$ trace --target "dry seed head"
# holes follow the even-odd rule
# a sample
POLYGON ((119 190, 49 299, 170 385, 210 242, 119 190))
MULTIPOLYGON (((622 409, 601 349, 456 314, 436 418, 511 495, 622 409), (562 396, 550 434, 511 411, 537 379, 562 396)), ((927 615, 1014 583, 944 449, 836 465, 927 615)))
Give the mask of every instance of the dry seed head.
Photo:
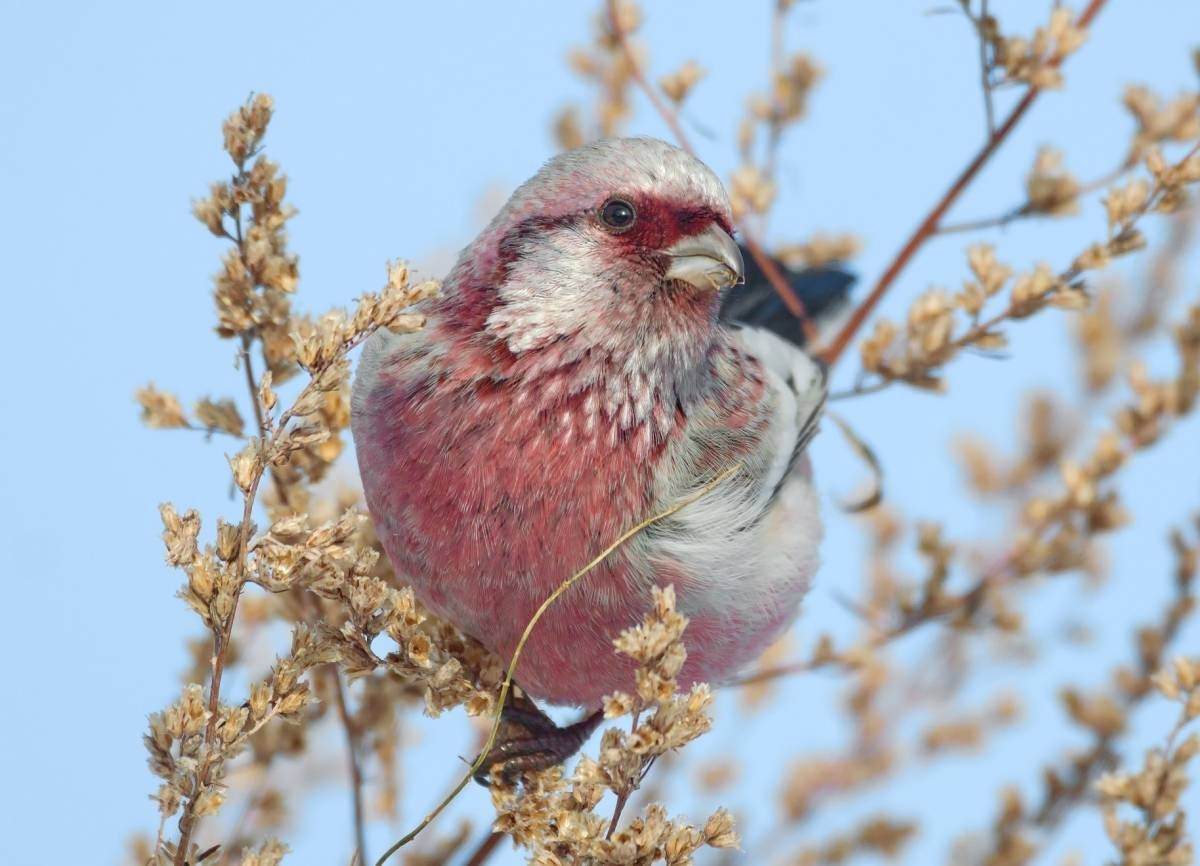
POLYGON ((159 390, 151 383, 135 392, 135 398, 141 407, 141 421, 149 427, 159 429, 184 428, 190 426, 179 400, 173 395, 159 390))
POLYGON ((1115 188, 1105 197, 1104 202, 1108 218, 1110 232, 1119 225, 1126 222, 1143 209, 1148 202, 1150 194, 1150 186, 1145 179, 1138 178, 1124 186, 1115 188))
POLYGON ((241 437, 244 430, 244 422, 233 401, 227 398, 219 400, 204 398, 196 402, 194 409, 194 413, 198 422, 207 429, 224 432, 237 437, 241 437))
POLYGON ((1062 166, 1062 153, 1054 148, 1042 147, 1038 152, 1034 165, 1026 179, 1026 192, 1029 210, 1033 212, 1053 216, 1073 215, 1079 211, 1078 197, 1080 192, 1080 183, 1062 166))
POLYGON ((852 234, 829 234, 817 232, 806 241, 783 245, 775 250, 775 255, 790 268, 795 269, 820 267, 829 264, 846 262, 854 258, 861 249, 862 243, 860 238, 852 234))
POLYGON ((1079 48, 1086 39, 1086 30, 1079 27, 1072 11, 1064 7, 1057 7, 1052 10, 1049 24, 1037 29, 1032 39, 997 36, 993 44, 997 64, 1003 69, 1007 78, 1012 81, 1020 81, 1037 88, 1057 88, 1062 86, 1063 80, 1059 67, 1060 62, 1079 48))
POLYGON ((777 189, 776 185, 758 166, 751 164, 743 164, 731 175, 730 188, 730 199, 735 219, 740 219, 750 214, 762 214, 769 210, 774 201, 777 189))
POLYGON ((671 101, 678 106, 683 103, 696 85, 706 75, 705 70, 694 61, 688 60, 676 71, 662 77, 658 84, 671 101))
POLYGON ((780 124, 791 124, 803 118, 807 110, 808 101, 812 91, 822 76, 823 71, 813 58, 805 54, 795 54, 787 60, 782 70, 775 75, 771 94, 772 100, 764 118, 780 124))

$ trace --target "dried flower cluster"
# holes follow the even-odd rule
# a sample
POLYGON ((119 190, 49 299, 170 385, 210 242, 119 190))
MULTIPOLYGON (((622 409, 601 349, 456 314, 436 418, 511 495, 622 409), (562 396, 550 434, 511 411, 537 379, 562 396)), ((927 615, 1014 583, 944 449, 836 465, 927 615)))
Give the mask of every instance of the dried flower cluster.
MULTIPOLYGON (((255 737, 275 719, 302 723, 314 699, 311 673, 338 661, 352 674, 385 662, 362 665, 354 651, 385 630, 400 647, 385 664, 405 668, 408 682, 424 688, 431 707, 464 702, 478 691, 459 674, 470 651, 449 626, 428 625, 410 596, 374 575, 380 553, 365 540, 361 516, 353 513, 315 528, 300 507, 309 500, 308 486, 319 480, 340 452, 340 436, 348 423, 348 352, 379 327, 411 332, 423 323, 405 309, 437 289, 434 283, 411 285, 403 265, 392 266, 383 292, 364 295, 352 316, 336 310, 316 320, 293 315, 289 299, 298 279, 296 259, 287 249, 284 225, 294 212, 284 201, 286 183, 275 164, 258 154, 273 110, 270 98, 259 94, 231 116, 224 125, 225 147, 236 169, 231 182, 214 184, 211 197, 195 204, 195 214, 214 234, 234 242, 214 281, 219 335, 240 340, 239 356, 257 423, 253 435, 245 436, 243 420, 232 399, 198 401, 191 421, 177 398, 148 386, 137 394, 148 425, 218 431, 244 440, 243 448, 229 459, 232 479, 242 498, 243 510, 236 523, 217 519, 211 542, 203 543, 201 515, 162 506, 167 562, 186 574, 180 597, 198 614, 210 636, 208 683, 188 682, 178 703, 152 716, 146 740, 152 770, 163 780, 156 796, 163 822, 149 858, 154 863, 194 864, 201 853, 194 839, 201 819, 217 813, 224 802, 228 768, 252 747, 258 752, 289 748, 277 738, 273 746, 255 737), (293 593, 309 606, 319 598, 337 602, 338 612, 329 618, 292 614, 292 647, 238 704, 221 698, 224 668, 233 658, 234 625, 244 590, 253 583, 273 593, 293 593), (260 534, 254 518, 260 483, 269 473, 275 485, 274 521, 260 534), (302 369, 308 377, 286 409, 282 407, 274 386, 302 369), (165 837, 166 820, 178 814, 179 839, 165 837), (266 371, 257 379, 252 370, 254 349, 260 354, 266 371)), ((242 863, 274 863, 284 849, 270 842, 245 854, 242 863)), ((471 671, 488 668, 471 657, 471 671)))
POLYGON ((1080 26, 1069 8, 1058 6, 1052 10, 1048 25, 1037 28, 1032 38, 1002 36, 997 33, 992 38, 996 61, 1008 81, 1021 82, 1037 88, 1061 88, 1063 81, 1059 66, 1065 58, 1080 48, 1086 39, 1086 29, 1080 26))
POLYGON ((1158 149, 1151 149, 1144 160, 1151 179, 1138 179, 1112 190, 1105 199, 1108 222, 1108 237, 1076 255, 1070 267, 1057 273, 1044 262, 1014 277, 1014 268, 998 260, 993 246, 982 244, 971 247, 967 258, 972 277, 964 282, 962 291, 953 295, 942 289, 930 289, 911 305, 904 328, 882 318, 859 348, 864 372, 878 376, 882 383, 902 382, 922 388, 941 389, 940 368, 967 349, 994 351, 1007 347, 1007 339, 999 326, 1009 321, 1026 318, 1050 307, 1068 310, 1083 310, 1089 303, 1080 277, 1145 246, 1145 239, 1137 224, 1148 212, 1175 213, 1185 204, 1188 187, 1200 182, 1200 155, 1195 148, 1176 163, 1168 164, 1158 149), (988 304, 1008 286, 1008 302, 1000 311, 985 319, 982 314, 988 304))
POLYGON ((675 594, 671 587, 654 590, 654 606, 643 623, 622 633, 615 641, 616 650, 636 660, 636 694, 616 693, 605 698, 605 717, 611 719, 632 713, 633 722, 629 734, 613 727, 604 731, 597 760, 585 756, 568 779, 560 768, 526 775, 520 788, 502 785, 498 776, 491 790, 498 814, 496 829, 512 836, 516 843, 530 849, 531 862, 542 866, 581 863, 627 865, 661 862, 673 866, 686 866, 701 847, 735 848, 740 844, 729 812, 718 810, 700 827, 669 817, 665 807, 654 803, 620 830, 616 830, 620 809, 634 792, 655 760, 703 735, 712 723, 707 713, 712 697, 707 685, 697 684, 688 693, 678 694, 676 678, 687 655, 682 639, 688 620, 675 610, 675 594), (617 794, 617 811, 610 820, 595 811, 606 791, 617 794))
POLYGON ((1120 853, 1122 864, 1161 863, 1173 866, 1192 863, 1193 849, 1185 834, 1185 816, 1179 799, 1188 785, 1187 765, 1200 751, 1200 735, 1193 733, 1180 741, 1183 730, 1200 716, 1200 660, 1178 657, 1170 669, 1164 669, 1154 676, 1154 684, 1163 697, 1181 704, 1179 719, 1162 746, 1148 750, 1139 772, 1107 774, 1095 784, 1104 801, 1105 830, 1120 853), (1121 820, 1118 808, 1123 805, 1131 806, 1138 816, 1135 820, 1121 820))
POLYGON ((801 121, 805 117, 811 95, 821 78, 822 70, 810 56, 798 53, 784 58, 781 31, 787 4, 780 4, 777 10, 773 36, 772 77, 769 90, 766 94, 753 94, 747 101, 746 113, 738 128, 738 145, 741 163, 730 179, 730 195, 735 217, 740 219, 749 214, 763 216, 769 211, 776 195, 775 175, 778 150, 786 130, 801 121), (756 147, 761 135, 762 147, 756 147))
MULTIPOLYGON (((629 0, 608 3, 595 20, 593 43, 586 48, 574 48, 567 59, 575 74, 597 87, 597 101, 592 113, 595 118, 595 126, 586 129, 582 126, 581 111, 578 106, 570 105, 561 110, 554 123, 555 136, 561 149, 572 149, 591 139, 615 136, 631 114, 630 98, 637 48, 625 40, 625 36, 634 33, 643 19, 639 8, 629 0)), ((666 90, 675 94, 680 103, 698 81, 701 74, 698 67, 688 69, 678 71, 666 90)))
POLYGON ((1079 182, 1062 166, 1063 158, 1062 153, 1048 146, 1039 149, 1035 162, 1026 180, 1026 190, 1029 212, 1053 216, 1075 215, 1079 210, 1078 197, 1081 190, 1079 182))

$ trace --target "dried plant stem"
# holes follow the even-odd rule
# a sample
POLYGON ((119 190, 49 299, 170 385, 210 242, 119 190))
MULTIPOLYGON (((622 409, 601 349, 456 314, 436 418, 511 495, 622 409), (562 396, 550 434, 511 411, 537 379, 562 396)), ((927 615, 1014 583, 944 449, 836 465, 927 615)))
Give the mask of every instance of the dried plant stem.
MULTIPOLYGON (((262 473, 261 467, 255 472, 243 497, 243 511, 239 534, 235 587, 232 608, 226 620, 214 628, 210 683, 208 697, 208 717, 204 737, 205 749, 199 776, 198 792, 207 786, 212 766, 211 758, 215 744, 219 714, 221 683, 228 649, 242 591, 246 582, 246 558, 250 540, 253 510, 262 473)), ((195 793, 187 802, 179 822, 180 838, 174 861, 175 866, 186 866, 188 850, 197 821, 194 808, 196 799, 195 793)), ((250 363, 249 346, 252 338, 243 336, 241 355, 249 389, 251 402, 254 407, 261 441, 265 444, 268 432, 267 424, 260 405, 250 363)), ((236 221, 238 250, 243 246, 240 218, 236 221)))
POLYGON ((361 739, 357 724, 350 714, 341 671, 336 665, 329 665, 330 672, 333 682, 337 709, 346 739, 347 764, 351 782, 354 830, 358 862, 364 864, 368 862, 368 858, 365 839, 365 818, 363 798, 363 776, 360 763, 360 743, 361 739))
POLYGON ((187 855, 198 818, 195 813, 198 794, 207 787, 213 765, 212 758, 216 746, 217 730, 219 720, 220 692, 228 648, 242 591, 246 582, 246 556, 249 545, 253 508, 262 472, 256 471, 244 496, 243 513, 240 527, 235 586, 232 608, 228 617, 213 629, 213 649, 211 659, 211 674, 207 704, 208 716, 204 736, 204 752, 199 773, 197 790, 186 802, 179 822, 180 838, 174 859, 174 866, 187 866, 187 855))
POLYGON ((465 862, 464 866, 480 866, 488 860, 498 848, 499 844, 506 834, 491 830, 488 835, 483 839, 465 862))
MULTIPOLYGON (((646 78, 628 41, 628 35, 621 26, 617 9, 617 0, 607 0, 606 5, 608 26, 628 66, 631 77, 646 96, 655 110, 667 125, 681 148, 694 155, 694 151, 679 121, 678 115, 663 99, 646 78)), ((753 237, 747 227, 742 225, 743 240, 752 257, 788 309, 800 322, 807 340, 811 343, 817 337, 815 328, 807 314, 803 303, 790 286, 778 268, 753 237)))
MULTIPOLYGON (((1040 844, 1044 847, 1054 830, 1060 827, 1072 810, 1086 803, 1092 792, 1096 774, 1116 760, 1115 747, 1125 730, 1121 729, 1096 731, 1092 743, 1085 751, 1071 756, 1066 765, 1058 768, 1048 764, 1043 771, 1044 778, 1058 780, 1056 785, 1047 783, 1041 803, 1019 822, 1005 822, 1001 825, 1006 833, 1015 834, 1021 826, 1041 832, 1040 844)), ((1177 582, 1175 595, 1159 622, 1151 630, 1159 636, 1152 654, 1138 653, 1136 676, 1137 688, 1120 688, 1113 699, 1126 718, 1155 693, 1151 678, 1163 663, 1168 650, 1175 642, 1185 621, 1195 610, 1195 599, 1189 584, 1177 582)), ((1186 721, 1185 715, 1167 738, 1168 752, 1186 721)))
MULTIPOLYGON (((957 338, 948 341, 939 350, 939 356, 944 360, 952 357, 959 352, 977 345, 985 338, 996 333, 994 329, 1002 323, 1028 314, 1031 304, 1044 302, 1063 286, 1069 286, 1079 279, 1084 270, 1076 263, 1059 274, 1040 295, 1029 298, 1013 297, 1005 308, 988 319, 975 322, 957 338)), ((1141 206, 1128 214, 1111 234, 1115 237, 1131 232, 1139 221, 1156 206, 1167 192, 1167 186, 1159 179, 1141 206)), ((876 392, 888 387, 898 381, 906 381, 906 376, 892 377, 865 385, 860 382, 851 391, 838 393, 836 399, 876 392)), ((1190 149, 1176 164, 1181 166, 1200 152, 1200 143, 1190 149)), ((924 368, 921 373, 926 374, 941 363, 924 368)), ((912 381, 910 370, 908 381, 912 381)))
POLYGON ((695 153, 679 121, 677 113, 670 108, 646 78, 634 54, 626 33, 620 23, 617 0, 607 0, 606 7, 608 26, 626 62, 630 75, 649 100, 656 111, 668 126, 672 134, 682 148, 690 153, 695 153))
MULTIPOLYGON (((771 71, 772 77, 778 76, 783 67, 784 49, 784 27, 787 11, 787 4, 782 0, 776 0, 772 14, 770 43, 771 71)), ((779 146, 782 136, 783 127, 778 110, 772 112, 768 126, 764 173, 768 179, 773 180, 776 174, 779 146)))
POLYGON ((971 13, 968 5, 963 5, 963 10, 976 31, 978 41, 981 87, 985 113, 986 136, 991 137, 996 133, 992 78, 993 65, 988 56, 989 41, 985 27, 989 17, 988 8, 988 0, 981 0, 980 11, 977 16, 971 13))
MULTIPOLYGON (((365 842, 365 813, 363 792, 364 780, 361 765, 361 731, 350 711, 342 669, 335 663, 325 667, 331 679, 339 721, 342 727, 346 743, 346 758, 351 787, 353 830, 356 849, 354 862, 365 865, 368 861, 365 842)), ((318 596, 298 587, 295 591, 298 602, 312 626, 317 628, 324 619, 318 596)))
MULTIPOLYGON (((1031 202, 1027 201, 995 216, 960 222, 941 225, 934 231, 938 235, 947 235, 1003 227, 1023 218, 1036 216, 1040 213, 1036 210, 1031 202)), ((1127 158, 1119 167, 1096 179, 1079 187, 1078 196, 1095 192, 1113 183, 1137 165, 1136 159, 1127 158)))
MULTIPOLYGON (((296 406, 301 405, 329 364, 312 369, 312 376, 290 408, 284 412, 272 428, 268 428, 266 415, 260 411, 256 415, 260 420, 260 443, 254 469, 250 474, 243 497, 243 511, 240 526, 232 605, 229 615, 213 628, 212 672, 207 701, 208 718, 204 735, 204 751, 198 775, 199 784, 196 791, 186 802, 179 822, 180 838, 173 866, 187 866, 187 854, 197 821, 195 806, 198 793, 209 785, 217 743, 221 683, 240 599, 247 580, 247 558, 253 524, 253 512, 259 487, 266 470, 267 457, 273 450, 281 434, 285 432, 295 413, 296 406)), ((337 357, 341 357, 374 331, 373 326, 343 345, 337 357)), ((256 726, 255 731, 273 716, 273 711, 256 726)), ((252 402, 259 403, 256 390, 252 396, 252 402)))
MULTIPOLYGON (((255 377, 250 350, 254 339, 247 333, 242 335, 241 349, 239 354, 249 395, 260 437, 265 438, 270 429, 258 396, 258 387, 255 377)), ((276 492, 285 508, 291 508, 287 486, 273 465, 270 470, 276 492)), ((238 244, 240 250, 242 243, 239 217, 238 223, 238 244)))
MULTIPOLYGON (((622 812, 628 801, 632 792, 631 790, 621 790, 617 795, 613 813, 605 837, 607 839, 611 839, 618 825, 622 812)), ((638 724, 641 712, 640 708, 636 708, 631 715, 631 734, 637 731, 638 724)), ((644 778, 645 769, 642 770, 644 778)))
MULTIPOLYGON (((869 295, 855 310, 838 334, 818 354, 830 367, 835 364, 859 330, 907 265, 930 237, 935 234, 943 217, 1025 115, 1041 93, 1041 88, 1031 86, 1016 106, 981 148, 917 227, 878 280, 869 295)), ((1087 27, 1104 6, 1107 0, 1092 0, 1078 18, 1078 26, 1087 27)))
POLYGON ((715 487, 741 469, 741 463, 737 463, 721 472, 697 491, 681 499, 666 509, 640 522, 621 535, 577 572, 562 582, 540 605, 529 620, 515 648, 497 699, 494 718, 487 738, 477 757, 457 785, 420 823, 390 847, 377 861, 376 866, 382 866, 394 853, 414 839, 452 802, 471 780, 495 744, 502 721, 502 712, 512 687, 515 670, 523 650, 534 628, 551 605, 574 584, 600 564, 610 555, 643 530, 667 518, 711 492, 715 487))

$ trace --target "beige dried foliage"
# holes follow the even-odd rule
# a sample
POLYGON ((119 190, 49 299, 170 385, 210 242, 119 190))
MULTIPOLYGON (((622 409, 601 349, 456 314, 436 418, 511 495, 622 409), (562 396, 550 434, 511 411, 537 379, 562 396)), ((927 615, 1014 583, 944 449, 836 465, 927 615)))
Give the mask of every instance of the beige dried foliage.
POLYGON ((1124 104, 1133 116, 1138 128, 1131 149, 1131 159, 1140 160, 1150 148, 1170 142, 1188 142, 1200 137, 1200 93, 1185 93, 1171 100, 1164 100, 1143 85, 1130 85, 1124 90, 1124 104))
POLYGON ((862 241, 858 236, 847 233, 835 234, 815 233, 812 237, 804 241, 779 246, 774 252, 786 264, 793 269, 821 267, 825 265, 848 262, 857 256, 862 247, 862 241))
POLYGON ((681 106, 705 74, 705 70, 694 61, 688 60, 678 70, 662 77, 659 82, 660 88, 676 106, 681 106))
POLYGON ((179 399, 172 394, 158 390, 153 384, 149 384, 135 393, 135 398, 141 408, 141 421, 149 427, 159 429, 186 428, 190 426, 179 399))
POLYGON ((654 606, 641 624, 626 630, 614 641, 617 651, 637 661, 634 692, 612 694, 605 699, 605 716, 610 719, 632 713, 633 721, 629 733, 614 727, 604 731, 596 758, 584 755, 569 778, 560 768, 523 775, 519 786, 507 784, 498 772, 493 773, 492 796, 498 815, 494 828, 511 836, 518 845, 528 849, 531 864, 593 863, 624 866, 662 862, 671 866, 688 864, 701 847, 736 848, 740 845, 731 814, 720 808, 700 827, 669 817, 664 805, 652 804, 618 830, 620 808, 640 785, 649 766, 659 757, 683 747, 709 730, 712 695, 706 685, 700 683, 681 693, 675 680, 687 655, 682 639, 688 620, 676 611, 674 588, 654 588, 654 606), (618 795, 618 811, 609 819, 595 811, 606 791, 618 795))
POLYGON ((1079 212, 1078 197, 1082 189, 1079 181, 1063 167, 1063 156, 1061 152, 1049 147, 1041 147, 1038 152, 1035 162, 1026 180, 1026 192, 1030 212, 1053 216, 1073 215, 1079 212))
POLYGON ((993 246, 975 244, 967 253, 972 277, 957 296, 937 288, 927 291, 911 305, 904 328, 884 318, 877 321, 873 332, 860 344, 860 357, 865 372, 879 378, 881 384, 901 382, 923 389, 943 390, 940 369, 967 349, 994 351, 1006 348, 1008 341, 1000 325, 1029 317, 1051 308, 1075 311, 1086 309, 1090 302, 1082 279, 1086 272, 1106 267, 1111 261, 1141 248, 1146 243, 1138 224, 1150 212, 1172 212, 1182 205, 1188 187, 1200 181, 1200 157, 1195 148, 1177 162, 1168 164, 1157 150, 1150 150, 1145 161, 1150 178, 1139 178, 1112 190, 1105 199, 1109 236, 1075 256, 1071 266, 1057 274, 1047 263, 1040 263, 1030 270, 1014 274, 1014 268, 998 260, 993 246), (983 318, 984 311, 1008 284, 1008 303, 991 317, 983 318))
POLYGON ((906 844, 917 834, 916 823, 898 820, 887 816, 878 816, 866 820, 849 832, 839 835, 816 846, 807 847, 798 852, 792 861, 797 866, 838 866, 864 856, 874 855, 893 861, 900 857, 906 844))
POLYGON ((1193 863, 1194 850, 1186 832, 1185 814, 1181 799, 1189 783, 1188 766, 1200 750, 1200 733, 1183 734, 1200 715, 1200 659, 1177 657, 1172 665, 1159 671, 1152 679, 1159 695, 1180 705, 1178 719, 1162 744, 1147 751, 1139 770, 1107 773, 1095 782, 1095 788, 1102 799, 1105 832, 1119 853, 1121 866, 1153 863, 1173 866, 1193 863))
MULTIPOLYGON (((447 632, 430 626, 423 644, 411 630, 422 627, 421 613, 372 574, 380 552, 362 543, 361 516, 351 513, 314 528, 305 514, 288 509, 307 497, 297 483, 317 481, 341 449, 331 447, 348 425, 348 352, 377 328, 414 331, 422 320, 405 310, 437 289, 434 284, 410 285, 405 267, 390 265, 388 283, 380 294, 365 294, 352 316, 336 310, 315 321, 293 315, 287 296, 296 288, 296 258, 287 252, 283 227, 294 211, 284 201, 286 185, 276 166, 259 153, 274 106, 261 94, 230 116, 223 127, 225 146, 237 172, 230 183, 215 185, 211 196, 194 204, 195 215, 214 233, 233 242, 215 283, 220 335, 240 339, 240 357, 257 423, 255 434, 244 438, 244 422, 234 400, 201 399, 196 406, 194 423, 185 418, 177 398, 148 387, 137 394, 147 424, 159 427, 193 427, 245 439, 242 449, 228 458, 232 477, 244 504, 238 522, 216 521, 211 541, 201 542, 202 520, 194 509, 181 514, 167 503, 161 509, 168 563, 186 575, 180 594, 211 634, 208 683, 188 682, 179 701, 151 716, 146 741, 152 771, 162 780, 156 798, 163 822, 150 859, 181 865, 199 856, 195 836, 200 820, 218 813, 224 802, 228 767, 245 755, 261 732, 275 719, 302 723, 315 699, 310 678, 314 670, 343 660, 357 639, 384 631, 405 642, 410 662, 431 667, 425 675, 432 704, 468 698, 471 691, 445 669, 462 665, 452 654, 461 647, 447 632), (307 591, 343 604, 347 621, 340 630, 294 618, 291 646, 264 677, 252 682, 245 700, 234 706, 221 699, 222 673, 233 658, 233 629, 242 593, 252 583, 275 593, 307 591), (261 480, 270 473, 281 515, 261 534, 253 517, 261 480), (300 368, 309 375, 292 404, 282 409, 273 386, 300 368), (179 840, 164 837, 167 819, 179 814, 179 840), (266 369, 260 380, 253 374, 253 349, 260 354, 266 369)), ((246 863, 277 863, 285 849, 270 841, 243 856, 246 863)), ((286 739, 272 749, 287 750, 286 739)))
POLYGON ((729 193, 735 219, 743 219, 750 214, 759 215, 768 212, 774 202, 777 190, 776 185, 763 170, 752 164, 745 164, 735 170, 730 179, 729 193))
MULTIPOLYGON (((592 42, 588 46, 572 48, 567 57, 568 65, 575 74, 596 88, 596 100, 588 115, 595 123, 587 127, 582 120, 583 113, 579 106, 568 105, 561 109, 554 123, 555 138, 561 150, 572 149, 590 140, 618 135, 632 113, 630 98, 633 85, 633 67, 614 31, 614 25, 624 35, 635 35, 642 19, 640 8, 630 0, 618 0, 609 4, 601 4, 603 8, 594 18, 592 42)), ((688 81, 693 74, 681 71, 683 76, 677 83, 680 102, 691 88, 700 78, 688 81)), ((633 58, 643 58, 643 50, 637 44, 627 43, 633 58)))
POLYGON ((1079 26, 1072 11, 1064 6, 1057 6, 1051 10, 1049 22, 1044 26, 1038 27, 1032 37, 1007 37, 997 34, 993 42, 997 66, 1001 68, 1008 82, 1020 82, 1037 88, 1058 88, 1063 86, 1063 78, 1059 66, 1064 59, 1080 48, 1086 39, 1087 31, 1079 26))

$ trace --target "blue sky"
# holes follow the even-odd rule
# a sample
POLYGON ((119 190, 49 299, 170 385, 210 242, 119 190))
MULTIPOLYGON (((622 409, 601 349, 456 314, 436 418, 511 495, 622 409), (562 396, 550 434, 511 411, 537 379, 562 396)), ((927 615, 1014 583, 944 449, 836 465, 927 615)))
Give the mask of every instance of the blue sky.
MULTIPOLYGON (((553 152, 548 123, 563 101, 589 96, 563 63, 568 46, 586 41, 593 3, 501 3, 287 4, 5 3, 0 44, 0 243, 4 256, 7 422, 0 427, 0 570, 7 588, 8 712, 0 715, 6 784, 0 802, 11 822, 0 838, 4 863, 117 862, 126 834, 155 822, 141 740, 145 715, 173 699, 194 619, 173 596, 179 578, 163 565, 156 505, 166 499, 211 517, 232 513, 220 444, 140 428, 131 392, 150 378, 188 398, 239 392, 230 346, 213 335, 208 281, 220 247, 189 215, 189 201, 226 172, 219 121, 251 91, 269 91, 278 104, 267 147, 291 177, 292 245, 301 255, 301 304, 318 312, 381 284, 387 258, 443 262, 479 225, 478 201, 490 190, 511 190, 553 152)), ((805 123, 786 138, 772 241, 796 240, 816 229, 855 231, 867 242, 856 269, 869 281, 979 143, 983 125, 973 45, 959 16, 930 14, 933 1, 816 0, 800 4, 788 24, 788 45, 813 52, 828 71, 805 123)), ((810 830, 833 830, 878 807, 905 813, 914 802, 937 804, 927 832, 910 852, 910 863, 941 860, 951 829, 984 828, 993 813, 995 784, 1007 780, 1034 791, 1041 759, 1079 738, 1063 725, 1052 695, 1061 682, 1099 683, 1113 662, 1129 656, 1128 624, 1154 616, 1166 587, 1165 530, 1200 505, 1195 419, 1129 469, 1121 487, 1137 519, 1111 546, 1114 585, 1094 598, 1067 581, 1040 594, 1031 616, 1035 633, 1075 615, 1095 623, 1098 641, 1085 649, 1064 647, 1019 675, 1039 688, 1022 733, 1002 735, 985 759, 954 760, 905 776, 862 806, 824 810, 810 830)), ((896 504, 963 537, 999 535, 996 513, 963 507, 959 474, 945 455, 952 436, 970 430, 1004 443, 1022 394, 1032 387, 1067 388, 1076 381, 1064 320, 1055 313, 1015 327, 1011 361, 964 358, 951 369, 946 398, 895 391, 839 407, 880 454, 896 504)), ((1188 55, 1200 37, 1200 7, 1192 0, 1114 0, 1067 71, 1068 90, 1046 95, 955 211, 960 218, 990 214, 1018 202, 1021 180, 1039 144, 1056 143, 1080 178, 1099 176, 1119 161, 1131 126, 1118 102, 1125 82, 1143 82, 1170 96, 1196 81, 1188 55)), ((735 164, 734 130, 745 94, 765 81, 768 3, 670 2, 648 2, 645 33, 656 75, 694 57, 711 70, 688 105, 696 148, 725 177, 735 164)), ((723 704, 715 731, 695 749, 709 755, 750 742, 778 742, 781 756, 838 743, 834 683, 814 676, 787 684, 780 702, 750 718, 723 704)), ((825 566, 797 634, 854 627, 834 595, 857 587, 860 534, 832 508, 825 566)), ((1042 259, 1056 265, 1104 231, 1101 208, 1067 224, 1029 223, 991 234, 1002 256, 1023 267, 1042 259)), ((442 789, 465 739, 461 720, 428 726, 406 763, 405 825, 442 789)), ((332 791, 318 796, 287 833, 294 864, 339 862, 346 849, 348 810, 344 797, 332 791)), ((740 808, 750 837, 769 824, 780 761, 775 753, 752 755, 739 793, 670 803, 698 815, 723 801, 740 808)), ((895 314, 931 282, 956 287, 965 271, 962 237, 930 243, 904 275, 885 310, 895 314)), ((823 488, 832 497, 852 488, 861 470, 834 436, 824 436, 813 451, 823 488)), ((1093 820, 1073 821, 1051 851, 1080 848, 1093 863, 1108 852, 1093 820)), ((1047 14, 1042 0, 992 4, 1011 30, 1029 30, 1047 14)), ((1163 729, 1163 713, 1139 715, 1135 753, 1163 729)), ((630 132, 667 135, 640 100, 630 132)), ((473 789, 459 811, 480 813, 486 797, 473 789)), ((377 824, 370 837, 377 851, 397 829, 377 824)), ((1002 669, 979 695, 1018 679, 1002 669)), ((1196 295, 1194 255, 1186 290, 1196 295)))

